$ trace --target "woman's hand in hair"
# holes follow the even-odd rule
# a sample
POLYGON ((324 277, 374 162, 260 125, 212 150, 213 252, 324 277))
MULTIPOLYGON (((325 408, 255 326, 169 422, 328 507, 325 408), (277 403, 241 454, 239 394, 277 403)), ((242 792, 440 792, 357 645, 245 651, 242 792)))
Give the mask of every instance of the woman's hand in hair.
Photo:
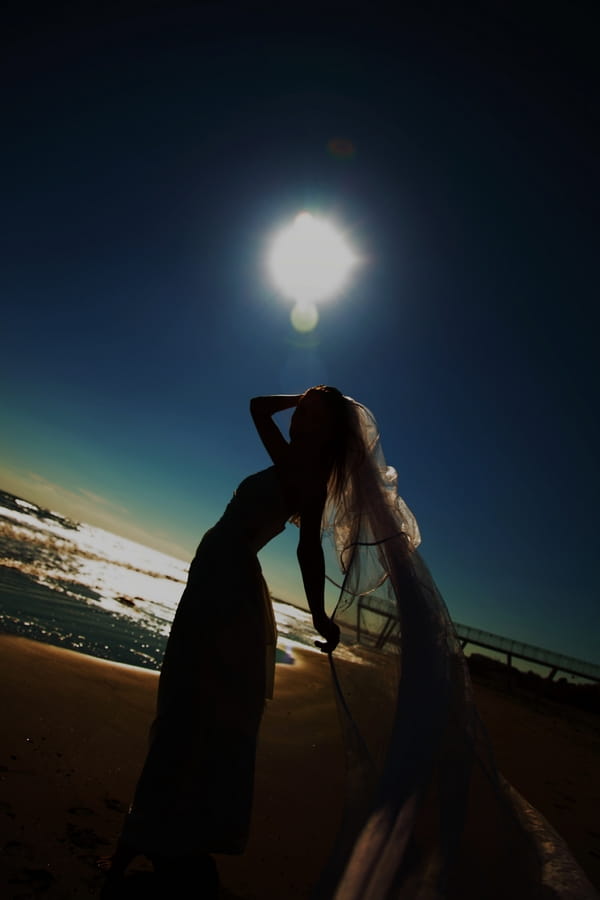
POLYGON ((269 396, 260 396, 252 398, 250 402, 250 411, 259 435, 266 449, 275 465, 286 465, 289 453, 289 444, 272 417, 276 413, 286 409, 295 408, 298 404, 301 395, 271 395, 269 396))

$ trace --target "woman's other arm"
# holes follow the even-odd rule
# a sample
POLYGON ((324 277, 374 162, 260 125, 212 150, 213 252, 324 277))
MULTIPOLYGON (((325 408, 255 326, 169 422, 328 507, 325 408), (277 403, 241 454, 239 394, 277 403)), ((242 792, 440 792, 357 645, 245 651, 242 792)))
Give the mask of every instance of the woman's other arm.
POLYGON ((326 495, 326 490, 317 496, 306 501, 303 505, 301 514, 300 533, 297 554, 302 576, 305 592, 311 613, 315 629, 325 638, 324 642, 314 642, 323 652, 331 653, 338 644, 340 635, 339 628, 326 614, 324 600, 325 576, 325 565, 321 539, 321 521, 326 495))
POLYGON ((288 442, 272 418, 275 413, 290 408, 296 407, 301 395, 296 394, 292 395, 281 395, 261 396, 252 398, 250 402, 250 410, 255 426, 264 445, 275 465, 281 464, 286 460, 289 447, 288 442))

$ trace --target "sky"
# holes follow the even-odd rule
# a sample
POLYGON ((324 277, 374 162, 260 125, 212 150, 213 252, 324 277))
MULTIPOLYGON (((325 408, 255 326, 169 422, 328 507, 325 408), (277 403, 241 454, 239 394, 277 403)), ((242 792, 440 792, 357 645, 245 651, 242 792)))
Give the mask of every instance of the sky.
MULTIPOLYGON (((593 30, 582 6, 570 5, 565 15, 487 10, 470 16, 406 5, 391 19, 363 7, 277 12, 248 5, 152 3, 79 12, 77 5, 12 24, 2 39, 3 126, 1 188, 0 488, 188 560, 242 478, 270 463, 249 417, 249 399, 258 394, 299 392, 316 383, 331 383, 370 407, 378 420, 387 461, 397 469, 400 492, 417 517, 422 533, 421 550, 456 621, 584 659, 600 663, 600 606, 597 585, 599 499, 597 387, 597 112, 592 84, 593 30), (351 282, 339 296, 323 304, 315 331, 301 335, 290 325, 290 306, 272 285, 264 260, 273 235, 303 209, 335 221, 361 256, 351 282), (331 152, 336 139, 352 152, 331 152)), ((272 592, 295 603, 303 600, 292 525, 260 554, 272 592)))

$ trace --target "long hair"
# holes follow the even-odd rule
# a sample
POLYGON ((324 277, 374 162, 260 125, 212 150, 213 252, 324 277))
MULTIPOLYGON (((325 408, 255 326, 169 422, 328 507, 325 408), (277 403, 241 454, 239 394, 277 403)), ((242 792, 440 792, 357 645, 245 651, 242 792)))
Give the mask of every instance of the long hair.
POLYGON ((319 391, 326 400, 332 421, 332 438, 328 445, 331 461, 328 483, 328 500, 335 504, 341 497, 350 475, 363 463, 366 451, 354 402, 342 394, 337 388, 327 385, 318 385, 305 392, 304 396, 310 392, 319 391))

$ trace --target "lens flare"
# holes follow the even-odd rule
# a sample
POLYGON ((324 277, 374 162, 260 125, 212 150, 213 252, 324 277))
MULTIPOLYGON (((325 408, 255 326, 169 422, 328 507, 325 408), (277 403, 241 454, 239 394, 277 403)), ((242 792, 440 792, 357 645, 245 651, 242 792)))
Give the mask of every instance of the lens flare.
POLYGON ((310 332, 316 327, 319 317, 316 305, 311 303, 305 304, 299 302, 294 305, 291 314, 291 321, 294 328, 300 332, 310 332))
POLYGON ((346 138, 337 137, 329 140, 327 144, 327 149, 332 156, 339 160, 344 160, 344 161, 353 159, 356 153, 356 149, 355 146, 351 140, 346 138))

